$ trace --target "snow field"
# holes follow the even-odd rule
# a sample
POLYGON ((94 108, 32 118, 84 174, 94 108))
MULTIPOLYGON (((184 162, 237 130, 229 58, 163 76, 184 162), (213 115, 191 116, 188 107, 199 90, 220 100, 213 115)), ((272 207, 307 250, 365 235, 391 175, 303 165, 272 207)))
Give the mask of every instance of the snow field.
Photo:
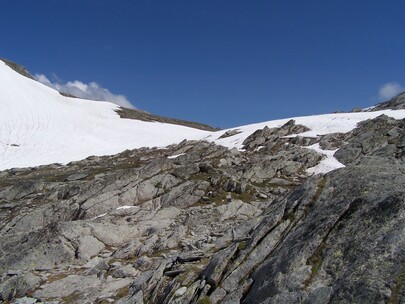
MULTIPOLYGON (((130 149, 145 147, 162 147, 180 142, 185 139, 192 140, 208 140, 227 147, 241 149, 243 141, 253 132, 266 126, 270 128, 283 126, 291 118, 270 121, 214 132, 204 131, 177 125, 154 122, 146 122, 128 119, 121 119, 115 111, 119 107, 112 103, 65 97, 55 90, 19 74, 0 61, 0 170, 18 167, 26 167, 57 163, 65 164, 71 161, 80 160, 92 155, 112 155, 130 149), (240 133, 230 137, 218 139, 227 131, 237 129, 240 133)), ((345 133, 354 129, 359 122, 384 114, 397 119, 405 118, 405 110, 385 110, 374 112, 344 113, 297 117, 293 118, 297 123, 307 126, 310 130, 299 135, 309 137, 339 132, 345 133)), ((343 166, 333 157, 334 151, 321 150, 318 144, 308 147, 326 156, 324 160, 317 166, 308 170, 309 174, 325 173, 343 166)), ((174 158, 180 155, 174 155, 168 158, 174 158)))

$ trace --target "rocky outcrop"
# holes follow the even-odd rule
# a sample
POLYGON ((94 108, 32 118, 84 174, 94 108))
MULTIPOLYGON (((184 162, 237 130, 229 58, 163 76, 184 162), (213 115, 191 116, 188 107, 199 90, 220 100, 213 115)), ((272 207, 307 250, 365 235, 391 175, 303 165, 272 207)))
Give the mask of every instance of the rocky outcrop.
POLYGON ((403 269, 396 267, 403 264, 405 256, 404 247, 405 243, 403 222, 405 202, 401 185, 404 181, 404 174, 396 166, 360 166, 337 171, 327 175, 318 181, 311 181, 281 203, 286 205, 284 211, 292 219, 287 236, 278 238, 269 258, 252 273, 253 284, 243 301, 245 303, 321 303, 349 301, 359 303, 387 302, 398 296, 396 289, 397 278, 403 269), (374 186, 377 180, 380 186, 374 186))
POLYGON ((178 119, 169 118, 151 114, 147 112, 135 109, 130 109, 121 107, 116 111, 120 116, 122 118, 139 120, 149 122, 157 122, 173 124, 194 128, 207 131, 218 131, 218 128, 214 128, 208 125, 200 123, 187 121, 178 119))
POLYGON ((296 135, 308 130, 291 121, 279 128, 265 128, 255 132, 244 141, 244 150, 229 149, 202 141, 187 141, 162 149, 142 149, 127 151, 114 156, 92 157, 62 166, 57 164, 24 169, 13 169, 0 172, 0 297, 2 301, 14 303, 334 303, 399 303, 405 300, 404 273, 405 250, 404 175, 403 139, 405 135, 404 122, 383 116, 364 122, 348 134, 333 134, 309 138, 296 135), (321 162, 323 156, 306 147, 316 143, 325 149, 336 150, 335 156, 347 167, 323 175, 309 176, 305 171, 321 162))
POLYGON ((1 62, 2 61, 8 66, 18 73, 28 78, 33 79, 35 79, 34 78, 26 68, 12 61, 8 60, 4 58, 0 58, 1 62))
POLYGON ((399 165, 403 164, 405 155, 405 138, 404 136, 405 124, 404 120, 398 121, 385 115, 382 115, 374 119, 362 122, 358 127, 344 136, 344 143, 340 149, 335 153, 335 157, 344 164, 365 164, 378 161, 384 164, 388 162, 395 165, 399 165))
POLYGON ((371 110, 373 110, 373 111, 389 109, 404 109, 405 107, 405 92, 402 93, 389 100, 379 104, 371 110))

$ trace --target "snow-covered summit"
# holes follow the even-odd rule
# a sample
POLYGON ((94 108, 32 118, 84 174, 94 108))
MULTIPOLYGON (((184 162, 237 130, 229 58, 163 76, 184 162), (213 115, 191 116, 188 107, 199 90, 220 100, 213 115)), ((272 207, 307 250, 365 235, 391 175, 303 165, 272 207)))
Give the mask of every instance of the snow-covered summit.
MULTIPOLYGON (((112 103, 86 100, 63 96, 57 91, 21 75, 0 61, 0 170, 16 167, 24 167, 41 165, 53 163, 66 163, 70 161, 83 159, 92 155, 110 155, 129 149, 144 147, 162 147, 179 142, 185 139, 194 140, 208 140, 231 148, 235 147, 240 149, 244 140, 255 131, 266 127, 279 127, 286 123, 289 119, 276 120, 234 128, 239 131, 235 135, 224 138, 220 138, 227 130, 214 132, 204 131, 174 124, 155 122, 148 122, 130 119, 122 119, 117 113, 118 106, 112 103)), ((405 110, 382 110, 384 111, 330 114, 292 118, 298 123, 307 127, 311 130, 300 135, 309 137, 338 132, 350 132, 359 122, 385 114, 397 119, 405 118, 405 110)), ((333 167, 322 168, 324 172, 337 167, 336 163, 330 161, 333 156, 331 152, 324 152, 333 167)))

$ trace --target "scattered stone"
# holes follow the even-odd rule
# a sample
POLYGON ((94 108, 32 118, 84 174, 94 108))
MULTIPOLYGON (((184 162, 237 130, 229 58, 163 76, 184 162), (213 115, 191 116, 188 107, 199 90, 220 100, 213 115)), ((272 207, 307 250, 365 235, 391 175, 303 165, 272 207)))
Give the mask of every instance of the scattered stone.
POLYGON ((181 269, 175 269, 177 270, 172 270, 164 272, 164 275, 170 277, 174 277, 180 274, 185 272, 185 270, 181 269))
POLYGON ((84 179, 89 176, 89 172, 85 171, 87 172, 81 172, 70 175, 71 176, 66 177, 66 181, 75 181, 84 179))
POLYGON ((235 129, 227 131, 217 139, 222 139, 224 138, 231 137, 240 133, 241 133, 241 131, 237 129, 235 129))
POLYGON ((192 252, 190 253, 186 253, 181 255, 177 257, 176 261, 180 263, 184 263, 193 262, 201 260, 204 256, 204 253, 202 252, 192 252))
POLYGON ((135 261, 135 267, 141 271, 143 271, 143 272, 149 269, 153 263, 151 259, 146 256, 143 256, 139 258, 135 261))
POLYGON ((114 257, 120 259, 129 259, 134 257, 137 256, 140 249, 143 245, 138 239, 132 241, 123 247, 122 247, 113 253, 114 257))
POLYGON ((12 302, 15 304, 29 304, 40 303, 42 302, 38 302, 37 299, 28 297, 24 297, 16 299, 12 302))
POLYGON ((85 268, 93 268, 97 266, 101 261, 102 261, 104 260, 100 257, 94 257, 85 264, 82 266, 85 268))
POLYGON ((260 193, 259 192, 258 197, 261 199, 267 199, 268 197, 266 194, 260 193))
POLYGON ((210 297, 210 299, 213 304, 220 303, 223 298, 225 298, 226 294, 227 294, 225 290, 219 287, 214 290, 210 297))
POLYGON ((78 251, 78 257, 84 260, 88 260, 99 253, 105 246, 104 244, 94 237, 89 235, 84 235, 86 236, 82 236, 79 240, 78 251))
POLYGON ((231 218, 246 219, 258 215, 262 212, 259 210, 254 206, 250 204, 245 203, 239 200, 235 200, 233 201, 232 201, 227 204, 219 206, 217 209, 221 216, 220 219, 222 221, 227 220, 231 218))
POLYGON ((6 301, 10 301, 16 297, 22 297, 28 293, 28 292, 32 291, 37 288, 41 281, 39 277, 31 273, 26 273, 19 275, 14 275, 0 282, 0 300, 6 301))
POLYGON ((187 287, 182 287, 177 290, 176 291, 174 295, 176 297, 180 297, 184 295, 187 290, 187 287))
POLYGON ((111 275, 116 278, 121 278, 136 277, 138 274, 139 276, 139 271, 136 270, 133 266, 129 265, 124 265, 126 266, 119 267, 111 272, 111 275))
POLYGON ((222 275, 225 269, 237 250, 237 244, 230 247, 221 251, 214 256, 203 272, 202 275, 210 285, 215 287, 218 286, 222 278, 222 275))
POLYGON ((154 271, 148 271, 144 272, 134 279, 130 286, 130 291, 135 294, 142 290, 146 285, 149 280, 153 277, 154 273, 154 271))

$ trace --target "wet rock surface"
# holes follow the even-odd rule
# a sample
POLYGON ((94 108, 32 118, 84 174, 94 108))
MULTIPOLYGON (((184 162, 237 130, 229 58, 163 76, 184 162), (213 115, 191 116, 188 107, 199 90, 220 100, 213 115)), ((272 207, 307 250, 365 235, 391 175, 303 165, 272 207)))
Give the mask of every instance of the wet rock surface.
POLYGON ((162 149, 137 149, 106 157, 92 157, 63 166, 58 164, 22 169, 13 169, 0 172, 0 300, 7 303, 283 303, 400 303, 405 300, 404 274, 405 270, 405 209, 404 122, 382 116, 362 123, 353 132, 307 138, 299 136, 306 128, 291 121, 279 128, 264 128, 255 132, 244 141, 244 150, 229 149, 206 142, 188 141, 162 149), (305 171, 321 162, 323 156, 306 147, 317 142, 323 149, 336 150, 335 157, 347 166, 324 175, 309 176, 305 171))

